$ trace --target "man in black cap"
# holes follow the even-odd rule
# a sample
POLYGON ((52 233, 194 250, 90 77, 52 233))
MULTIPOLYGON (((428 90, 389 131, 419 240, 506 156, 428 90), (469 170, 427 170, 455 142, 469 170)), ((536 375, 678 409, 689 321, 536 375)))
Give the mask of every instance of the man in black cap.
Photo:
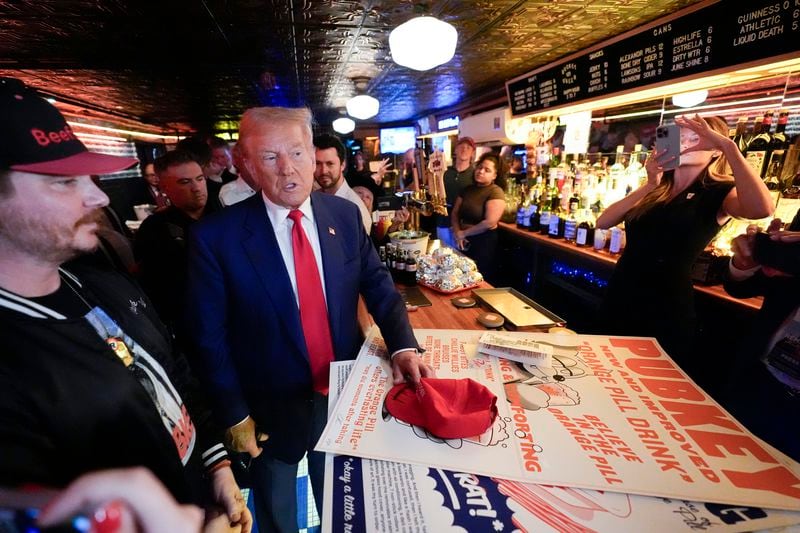
POLYGON ((249 531, 250 517, 231 472, 224 448, 216 439, 206 410, 195 401, 197 395, 183 358, 173 352, 169 336, 139 289, 119 273, 63 265, 75 256, 91 251, 98 245, 96 216, 109 199, 93 182, 90 175, 112 173, 135 165, 135 159, 89 152, 56 109, 16 79, 0 78, 0 305, 0 336, 3 340, 0 377, 0 479, 5 486, 26 483, 62 486, 87 471, 141 464, 154 472, 180 502, 220 504, 230 519, 249 531))

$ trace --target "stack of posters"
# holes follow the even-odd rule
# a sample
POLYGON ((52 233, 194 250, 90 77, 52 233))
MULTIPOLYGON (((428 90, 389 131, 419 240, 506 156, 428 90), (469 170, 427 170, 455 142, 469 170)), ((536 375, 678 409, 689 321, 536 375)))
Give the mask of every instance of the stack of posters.
POLYGON ((393 383, 381 335, 374 328, 352 368, 338 367, 332 374, 331 418, 316 448, 330 453, 326 483, 323 531, 618 531, 623 530, 678 531, 685 530, 748 531, 800 523, 800 466, 752 436, 698 387, 666 355, 653 339, 643 338, 515 333, 531 341, 552 346, 552 367, 543 367, 479 354, 480 331, 416 330, 425 358, 441 378, 473 378, 498 395, 499 416, 491 429, 473 438, 444 440, 392 418, 382 404, 393 383))

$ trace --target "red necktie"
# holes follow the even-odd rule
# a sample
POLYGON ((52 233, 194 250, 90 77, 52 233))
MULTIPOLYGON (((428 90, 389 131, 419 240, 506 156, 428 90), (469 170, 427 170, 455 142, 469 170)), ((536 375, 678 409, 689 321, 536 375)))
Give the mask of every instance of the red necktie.
POLYGON ((330 363, 335 359, 325 300, 318 268, 313 250, 301 224, 303 213, 299 210, 291 210, 288 216, 293 222, 292 237, 293 253, 301 322, 308 352, 314 390, 323 394, 328 394, 330 363))

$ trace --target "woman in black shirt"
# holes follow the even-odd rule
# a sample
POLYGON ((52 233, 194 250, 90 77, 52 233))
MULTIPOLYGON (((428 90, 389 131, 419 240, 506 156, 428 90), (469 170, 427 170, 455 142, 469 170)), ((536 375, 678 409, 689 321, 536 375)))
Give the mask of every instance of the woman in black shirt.
POLYGON ((673 171, 663 170, 673 159, 653 150, 645 163, 648 181, 621 200, 609 206, 597 220, 598 228, 608 228, 625 221, 627 244, 611 278, 600 315, 604 321, 602 333, 656 337, 667 353, 681 364, 690 363, 695 327, 695 315, 691 277, 692 265, 708 243, 730 217, 757 219, 769 216, 774 210, 767 188, 745 160, 738 148, 727 136, 727 125, 722 117, 677 117, 674 122, 680 126, 681 144, 680 165, 673 171))
POLYGON ((451 215, 454 238, 458 248, 474 259, 480 272, 489 280, 494 276, 497 242, 496 228, 505 208, 505 196, 503 190, 505 183, 505 168, 502 160, 497 154, 487 153, 480 157, 475 168, 473 183, 461 190, 455 201, 451 215))

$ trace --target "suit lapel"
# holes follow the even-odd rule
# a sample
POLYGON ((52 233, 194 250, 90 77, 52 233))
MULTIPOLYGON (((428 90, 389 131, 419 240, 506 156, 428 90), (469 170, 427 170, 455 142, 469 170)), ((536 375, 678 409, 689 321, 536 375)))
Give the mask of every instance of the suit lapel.
POLYGON ((335 351, 340 342, 336 332, 344 331, 341 327, 341 304, 343 300, 339 281, 341 277, 341 266, 345 261, 344 253, 341 239, 345 239, 344 228, 338 227, 329 206, 316 198, 320 193, 316 193, 311 196, 314 215, 318 233, 324 271, 324 279, 329 320, 335 351))
POLYGON ((244 222, 245 236, 242 241, 245 252, 260 280, 280 319, 284 323, 286 330, 293 338, 300 352, 308 359, 295 297, 291 287, 291 283, 270 221, 260 193, 247 200, 248 208, 244 222))

